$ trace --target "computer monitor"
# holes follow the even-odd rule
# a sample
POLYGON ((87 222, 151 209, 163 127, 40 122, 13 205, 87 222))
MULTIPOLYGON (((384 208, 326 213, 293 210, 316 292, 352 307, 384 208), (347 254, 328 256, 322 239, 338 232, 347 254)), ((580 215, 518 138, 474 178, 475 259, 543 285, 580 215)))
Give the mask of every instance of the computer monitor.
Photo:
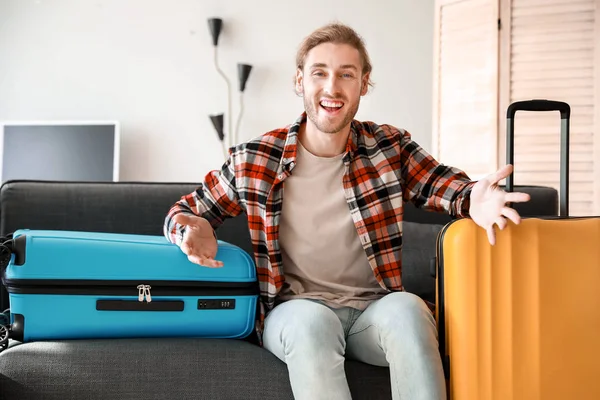
POLYGON ((0 154, 2 158, 0 165, 0 176, 2 182, 22 179, 56 181, 119 181, 120 128, 117 121, 43 121, 41 122, 0 122, 0 154))

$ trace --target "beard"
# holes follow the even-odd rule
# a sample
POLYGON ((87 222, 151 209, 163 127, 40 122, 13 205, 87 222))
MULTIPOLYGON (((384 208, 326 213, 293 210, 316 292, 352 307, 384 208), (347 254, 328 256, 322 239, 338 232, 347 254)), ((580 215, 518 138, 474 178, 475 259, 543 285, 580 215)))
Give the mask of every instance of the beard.
POLYGON ((352 122, 358 110, 360 99, 353 103, 344 101, 343 109, 340 114, 331 119, 326 117, 319 118, 318 112, 322 108, 318 102, 316 104, 306 97, 304 97, 303 100, 307 116, 310 120, 317 128, 321 132, 329 134, 334 134, 341 131, 345 127, 352 122))

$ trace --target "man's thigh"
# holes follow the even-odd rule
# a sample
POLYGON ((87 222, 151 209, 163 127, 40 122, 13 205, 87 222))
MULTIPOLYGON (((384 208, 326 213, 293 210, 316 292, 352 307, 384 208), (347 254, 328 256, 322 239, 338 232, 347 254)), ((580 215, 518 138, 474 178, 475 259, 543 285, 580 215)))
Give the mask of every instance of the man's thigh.
POLYGON ((317 344, 327 338, 335 337, 343 340, 343 329, 340 320, 332 310, 319 302, 305 299, 293 299, 278 305, 266 316, 263 336, 264 347, 284 362, 289 351, 289 347, 293 345, 306 345, 317 344))
POLYGON ((394 341, 405 340, 412 340, 411 335, 424 329, 430 329, 432 322, 435 327, 435 321, 424 301, 417 296, 406 292, 389 294, 371 304, 358 318, 350 330, 346 342, 346 356, 375 366, 389 367, 389 361, 387 357, 388 351, 386 339, 390 339, 394 341))

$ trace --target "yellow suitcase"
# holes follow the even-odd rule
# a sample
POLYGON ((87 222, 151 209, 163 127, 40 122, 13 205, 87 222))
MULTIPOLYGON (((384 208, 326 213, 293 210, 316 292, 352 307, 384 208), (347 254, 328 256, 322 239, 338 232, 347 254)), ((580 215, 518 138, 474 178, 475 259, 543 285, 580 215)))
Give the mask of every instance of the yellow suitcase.
MULTIPOLYGON (((447 379, 449 400, 561 400, 565 399, 600 400, 600 217, 568 218, 568 135, 569 107, 564 103, 537 100, 516 103, 509 107, 508 161, 512 164, 512 119, 516 110, 547 111, 554 109, 561 110, 563 136, 560 201, 560 217, 524 218, 519 226, 511 223, 502 231, 497 231, 496 245, 490 246, 485 230, 467 218, 448 223, 438 236, 437 261, 437 305, 436 310, 441 354, 447 379)), ((512 190, 512 175, 507 181, 507 190, 512 190)))

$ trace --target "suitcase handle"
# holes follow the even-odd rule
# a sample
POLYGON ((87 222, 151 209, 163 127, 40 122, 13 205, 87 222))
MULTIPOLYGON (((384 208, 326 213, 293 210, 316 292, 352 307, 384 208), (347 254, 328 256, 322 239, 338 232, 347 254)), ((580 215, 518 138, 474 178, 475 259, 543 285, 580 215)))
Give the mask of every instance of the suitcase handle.
POLYGON ((570 119, 570 106, 565 102, 549 100, 537 99, 520 101, 510 104, 507 110, 507 118, 512 119, 517 111, 521 110, 526 111, 540 112, 547 111, 560 111, 561 115, 561 119, 570 119))
MULTIPOLYGON (((507 110, 507 135, 506 139, 507 163, 514 166, 514 117, 517 111, 532 111, 536 112, 553 111, 559 111, 561 116, 560 149, 560 189, 559 193, 560 205, 560 217, 567 217, 569 213, 569 153, 570 117, 571 111, 570 107, 567 103, 559 101, 534 99, 534 100, 519 101, 510 104, 507 110)), ((506 179, 506 190, 511 193, 514 187, 514 170, 506 179)))
POLYGON ((0 274, 2 277, 11 260, 13 253, 15 256, 14 261, 14 265, 23 265, 25 261, 25 254, 26 238, 24 234, 14 239, 12 233, 5 237, 0 237, 0 274))
POLYGON ((124 312, 139 311, 164 311, 168 312, 179 311, 184 311, 184 302, 180 300, 152 301, 153 302, 141 302, 137 300, 122 300, 117 299, 113 300, 96 300, 96 311, 120 311, 124 312))

